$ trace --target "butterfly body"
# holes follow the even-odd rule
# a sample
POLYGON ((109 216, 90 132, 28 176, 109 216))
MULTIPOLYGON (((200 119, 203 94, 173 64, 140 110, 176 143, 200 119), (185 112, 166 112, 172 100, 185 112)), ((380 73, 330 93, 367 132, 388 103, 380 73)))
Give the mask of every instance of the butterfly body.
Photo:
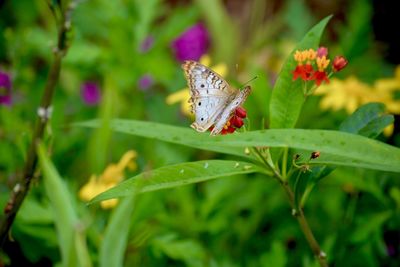
POLYGON ((191 104, 192 111, 195 115, 195 122, 192 123, 191 127, 200 132, 204 132, 212 126, 214 126, 211 135, 219 134, 232 116, 236 108, 240 106, 245 101, 251 90, 249 86, 241 91, 233 88, 219 75, 207 67, 195 61, 185 61, 182 65, 189 86, 191 99, 190 97, 189 101, 191 104))

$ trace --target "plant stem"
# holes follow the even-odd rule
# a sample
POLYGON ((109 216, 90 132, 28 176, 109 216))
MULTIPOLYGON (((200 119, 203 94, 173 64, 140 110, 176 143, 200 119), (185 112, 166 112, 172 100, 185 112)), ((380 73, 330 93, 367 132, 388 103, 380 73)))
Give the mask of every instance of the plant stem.
POLYGON ((328 265, 326 259, 326 255, 321 249, 319 244, 315 238, 313 233, 310 227, 304 214, 304 212, 302 208, 296 208, 294 204, 294 196, 293 192, 286 182, 285 184, 285 182, 281 184, 289 198, 289 201, 292 207, 292 215, 296 218, 305 237, 309 245, 312 250, 314 255, 319 262, 320 266, 323 267, 328 267, 328 265))
MULTIPOLYGON (((321 250, 320 246, 315 238, 313 233, 307 221, 302 208, 297 208, 295 205, 294 196, 293 192, 289 186, 287 180, 275 169, 273 165, 270 164, 271 161, 264 158, 264 156, 254 147, 254 151, 261 157, 263 162, 270 168, 276 178, 277 178, 285 192, 288 198, 290 205, 292 209, 292 215, 296 218, 305 237, 309 245, 312 250, 314 255, 317 259, 321 267, 328 267, 326 259, 326 254, 321 250)), ((287 153, 287 151, 284 152, 287 153)))
POLYGON ((6 240, 17 213, 29 191, 30 184, 33 178, 38 159, 36 149, 37 143, 43 139, 45 129, 51 114, 51 104, 56 85, 57 84, 61 68, 61 61, 67 51, 66 35, 70 28, 71 24, 71 13, 74 6, 72 1, 68 7, 62 15, 59 27, 57 46, 54 50, 54 60, 51 66, 47 81, 38 111, 38 117, 35 125, 35 129, 33 135, 27 154, 22 176, 19 182, 17 182, 4 209, 4 215, 1 219, 0 224, 0 249, 2 248, 6 240))
POLYGON ((282 177, 285 182, 287 179, 287 167, 288 151, 288 147, 284 147, 282 163, 282 177))

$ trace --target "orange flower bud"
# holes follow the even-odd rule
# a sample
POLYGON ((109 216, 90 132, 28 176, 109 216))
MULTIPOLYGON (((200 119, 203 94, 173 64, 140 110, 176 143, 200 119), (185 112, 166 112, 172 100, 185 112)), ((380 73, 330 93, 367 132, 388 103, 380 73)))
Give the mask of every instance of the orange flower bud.
POLYGON ((319 157, 320 156, 320 152, 318 151, 314 151, 316 152, 312 152, 310 158, 311 159, 315 159, 319 157))
POLYGON ((333 61, 333 71, 336 72, 340 71, 341 70, 347 66, 348 62, 348 60, 343 56, 336 56, 333 61))

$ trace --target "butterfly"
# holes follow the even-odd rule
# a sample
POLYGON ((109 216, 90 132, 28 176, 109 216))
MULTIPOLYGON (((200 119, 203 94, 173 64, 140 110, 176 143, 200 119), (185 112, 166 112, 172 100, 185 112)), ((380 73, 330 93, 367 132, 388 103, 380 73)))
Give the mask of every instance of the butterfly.
POLYGON ((204 132, 213 126, 211 133, 211 135, 215 135, 219 134, 230 119, 235 111, 247 98, 251 91, 250 86, 246 86, 243 90, 234 89, 219 75, 206 66, 194 61, 185 61, 182 66, 190 91, 190 97, 189 101, 192 111, 195 115, 195 120, 190 126, 199 132, 204 132))

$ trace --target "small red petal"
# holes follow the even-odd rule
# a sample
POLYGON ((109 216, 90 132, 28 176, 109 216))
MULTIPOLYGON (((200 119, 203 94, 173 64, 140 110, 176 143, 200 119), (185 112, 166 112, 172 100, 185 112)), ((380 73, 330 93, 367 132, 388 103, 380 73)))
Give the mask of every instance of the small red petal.
POLYGON ((241 120, 243 119, 237 116, 233 116, 232 118, 232 122, 231 122, 233 126, 237 128, 241 128, 244 124, 243 120, 241 120))
POLYGON ((294 71, 293 72, 293 80, 295 80, 299 78, 300 77, 303 81, 307 81, 311 79, 312 75, 312 74, 314 70, 311 64, 306 64, 304 65, 298 65, 294 71))
POLYGON ((292 72, 293 74, 293 81, 297 80, 298 78, 302 76, 302 70, 301 66, 298 65, 294 71, 292 72))
POLYGON ((317 86, 319 86, 322 82, 329 83, 329 79, 326 72, 324 71, 315 71, 312 76, 312 79, 315 80, 317 86))
POLYGON ((235 128, 230 126, 231 127, 228 127, 227 131, 226 129, 227 133, 233 133, 236 129, 235 128))
POLYGON ((226 135, 228 133, 227 129, 222 129, 220 133, 222 135, 226 135))
POLYGON ((245 109, 241 107, 237 107, 235 111, 235 115, 241 118, 245 118, 247 117, 247 113, 245 109))

